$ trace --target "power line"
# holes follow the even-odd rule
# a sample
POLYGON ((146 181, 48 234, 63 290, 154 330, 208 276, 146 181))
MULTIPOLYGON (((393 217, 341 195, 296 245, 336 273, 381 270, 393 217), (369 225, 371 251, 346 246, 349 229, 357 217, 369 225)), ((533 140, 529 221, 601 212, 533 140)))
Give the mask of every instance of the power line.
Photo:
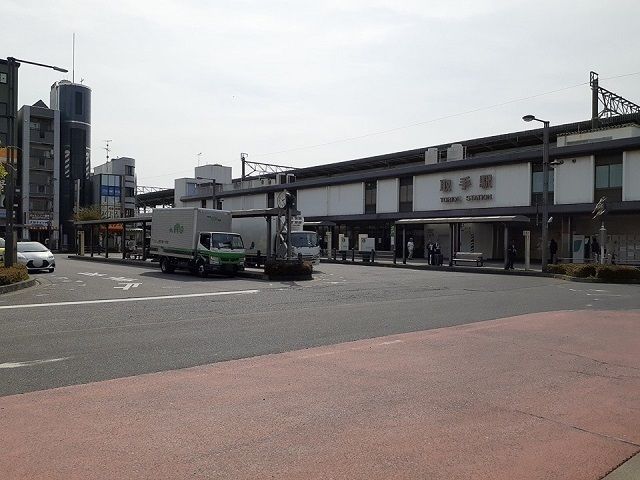
MULTIPOLYGON (((293 152, 310 149, 337 144, 369 137, 387 134, 397 131, 405 129, 437 122, 448 119, 497 108, 511 104, 533 99, 569 90, 590 84, 586 81, 572 85, 532 95, 509 100, 502 102, 465 111, 451 114, 384 130, 372 132, 356 136, 339 139, 327 142, 271 152, 261 153, 252 155, 255 157, 261 157, 293 152)), ((604 80, 611 80, 631 76, 640 75, 640 71, 631 73, 622 74, 601 78, 604 80)), ((147 177, 144 179, 164 177, 182 173, 186 173, 186 171, 175 172, 147 177)))
MULTIPOLYGON (((428 120, 405 125, 393 128, 335 140, 327 142, 277 151, 258 154, 254 154, 254 157, 267 156, 315 148, 356 140, 373 136, 382 135, 405 129, 428 124, 443 120, 471 114, 500 107, 511 104, 545 96, 587 85, 590 83, 588 81, 561 88, 532 95, 509 100, 499 103, 443 116, 428 120)), ((631 73, 616 75, 604 78, 602 80, 609 80, 637 75, 639 75, 640 71, 631 73)))
POLYGON ((496 108, 503 106, 568 90, 586 85, 590 82, 581 82, 581 83, 562 88, 528 96, 509 100, 499 103, 487 106, 480 107, 465 111, 434 118, 429 120, 418 122, 388 129, 336 140, 318 144, 298 147, 290 149, 258 154, 254 154, 254 156, 267 156, 298 151, 302 150, 315 148, 356 140, 373 136, 382 135, 405 129, 437 122, 443 120, 453 118, 483 111, 496 108))

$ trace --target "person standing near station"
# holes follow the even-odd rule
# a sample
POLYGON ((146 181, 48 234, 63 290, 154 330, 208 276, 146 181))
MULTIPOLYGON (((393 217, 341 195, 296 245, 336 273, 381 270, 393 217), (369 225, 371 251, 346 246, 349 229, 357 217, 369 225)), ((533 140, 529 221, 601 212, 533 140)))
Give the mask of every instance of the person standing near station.
POLYGON ((557 251, 558 249, 558 245, 554 238, 552 238, 549 244, 549 250, 550 254, 549 258, 551 264, 555 264, 557 259, 556 258, 557 251))
POLYGON ((597 237, 593 236, 591 243, 592 247, 592 254, 594 259, 596 263, 599 263, 600 259, 601 248, 598 241, 597 242, 597 237))
POLYGON ((415 247, 414 243, 413 238, 410 238, 407 244, 408 258, 411 259, 413 258, 414 249, 415 247))
POLYGON ((507 252, 507 262, 505 266, 505 270, 514 269, 514 263, 517 252, 515 245, 516 244, 512 241, 511 245, 508 247, 507 252))
POLYGON ((434 244, 430 240, 427 245, 427 261, 428 265, 433 265, 434 244))

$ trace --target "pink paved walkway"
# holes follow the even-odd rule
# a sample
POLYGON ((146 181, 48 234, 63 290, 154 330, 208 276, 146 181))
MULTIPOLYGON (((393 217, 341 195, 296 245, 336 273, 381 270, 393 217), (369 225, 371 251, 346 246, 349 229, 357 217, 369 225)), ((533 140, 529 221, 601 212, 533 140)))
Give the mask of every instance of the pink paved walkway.
POLYGON ((450 328, 394 336, 40 392, 0 398, 0 477, 4 479, 256 478, 411 479, 598 479, 640 449, 640 312, 561 312, 524 316, 450 328))

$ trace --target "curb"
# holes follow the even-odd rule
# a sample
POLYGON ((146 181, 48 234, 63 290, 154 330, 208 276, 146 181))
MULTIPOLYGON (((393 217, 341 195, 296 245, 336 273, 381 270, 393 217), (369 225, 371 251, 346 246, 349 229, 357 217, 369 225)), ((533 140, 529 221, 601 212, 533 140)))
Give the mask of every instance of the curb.
POLYGON ((30 278, 27 280, 7 285, 0 286, 0 294, 3 294, 31 287, 37 284, 37 280, 34 278, 30 278))
POLYGON ((640 284, 640 280, 618 281, 613 281, 596 278, 589 278, 575 277, 559 274, 555 274, 531 270, 506 270, 499 268, 475 267, 459 267, 420 265, 411 265, 399 263, 395 264, 376 262, 357 262, 321 259, 321 263, 380 267, 419 270, 453 272, 484 274, 511 275, 522 276, 531 276, 545 278, 554 278, 574 282, 582 283, 615 284, 640 284))
MULTIPOLYGON (((116 264, 134 266, 146 266, 144 267, 159 269, 159 263, 146 261, 117 258, 109 259, 98 257, 90 257, 74 255, 68 255, 69 259, 88 262, 94 262, 116 264)), ((259 272, 247 271, 242 271, 236 272, 236 277, 247 278, 261 280, 268 280, 268 277, 263 273, 259 272)))
POLYGON ((602 480, 631 480, 640 478, 640 454, 636 453, 619 465, 605 476, 602 480))
POLYGON ((374 266, 390 268, 400 268, 416 270, 438 271, 451 272, 490 274, 507 275, 530 276, 554 278, 558 275, 530 270, 505 270, 501 268, 473 267, 459 267, 420 265, 415 265, 372 262, 355 262, 345 261, 347 262, 321 259, 321 263, 336 264, 370 266, 374 266))
POLYGON ((640 280, 617 281, 600 279, 598 278, 589 278, 575 277, 559 274, 553 274, 553 277, 556 278, 568 281, 580 283, 590 283, 605 284, 640 285, 640 280))

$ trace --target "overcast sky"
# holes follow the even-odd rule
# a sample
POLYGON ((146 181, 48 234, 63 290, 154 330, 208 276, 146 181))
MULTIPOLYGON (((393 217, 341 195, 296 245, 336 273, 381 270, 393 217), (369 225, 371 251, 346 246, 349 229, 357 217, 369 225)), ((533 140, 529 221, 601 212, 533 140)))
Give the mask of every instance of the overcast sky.
MULTIPOLYGON (((234 166, 234 176, 239 176, 239 153, 247 152, 251 160, 299 167, 345 160, 531 128, 520 119, 529 112, 557 124, 590 118, 590 93, 588 84, 589 70, 599 71, 602 86, 640 104, 640 58, 637 39, 638 1, 506 1, 492 0, 446 1, 360 0, 292 1, 247 0, 226 2, 201 0, 71 1, 2 0, 0 11, 4 20, 0 36, 1 54, 71 68, 72 32, 76 33, 76 78, 92 88, 92 166, 105 162, 104 139, 112 139, 113 155, 135 157, 139 185, 172 186, 175 177, 192 175, 199 151, 203 162, 234 166), (526 100, 444 119, 448 116, 531 96, 526 100), (574 86, 542 97, 534 95, 574 86)), ((58 73, 26 65, 20 68, 20 104, 31 104, 41 98, 48 104, 50 85, 61 78, 58 73)))

